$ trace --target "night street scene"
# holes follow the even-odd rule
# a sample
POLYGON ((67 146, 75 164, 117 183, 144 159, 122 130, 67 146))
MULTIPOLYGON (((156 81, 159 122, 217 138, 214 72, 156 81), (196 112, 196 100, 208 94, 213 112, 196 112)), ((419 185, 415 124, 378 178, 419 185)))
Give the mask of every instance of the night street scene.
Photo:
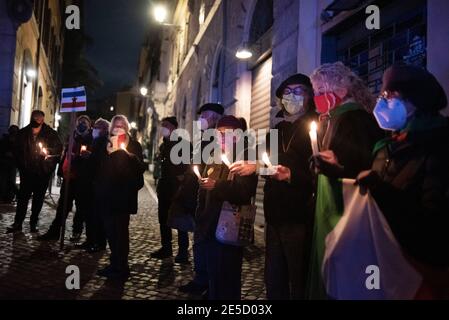
POLYGON ((386 300, 449 300, 449 0, 7 0, 0 0, 0 302, 40 300, 72 302, 119 300, 123 303, 145 302, 178 319, 273 317, 300 307, 285 301, 386 300))

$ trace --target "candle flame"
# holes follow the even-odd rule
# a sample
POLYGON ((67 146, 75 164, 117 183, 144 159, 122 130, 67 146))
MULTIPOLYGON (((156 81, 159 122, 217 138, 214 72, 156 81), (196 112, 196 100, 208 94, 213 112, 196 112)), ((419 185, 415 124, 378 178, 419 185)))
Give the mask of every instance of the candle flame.
POLYGON ((268 155, 265 151, 262 156, 262 159, 265 164, 269 167, 272 167, 272 165, 268 155))
POLYGON ((316 132, 318 128, 317 125, 317 124, 314 120, 311 124, 310 128, 312 129, 310 130, 316 132))
POLYGON ((43 144, 40 142, 39 141, 38 145, 41 150, 43 148, 43 144))
POLYGON ((121 143, 120 147, 122 150, 126 150, 126 148, 125 143, 121 143))
POLYGON ((46 148, 42 148, 42 152, 46 155, 48 155, 48 152, 46 148))
POLYGON ((202 179, 201 174, 200 174, 198 166, 195 165, 193 169, 195 174, 198 178, 198 179, 202 179))
POLYGON ((225 154, 222 154, 221 157, 222 161, 226 166, 230 167, 231 165, 230 161, 229 160, 225 154))
POLYGON ((87 149, 87 147, 83 145, 82 147, 81 145, 81 151, 86 151, 87 149))

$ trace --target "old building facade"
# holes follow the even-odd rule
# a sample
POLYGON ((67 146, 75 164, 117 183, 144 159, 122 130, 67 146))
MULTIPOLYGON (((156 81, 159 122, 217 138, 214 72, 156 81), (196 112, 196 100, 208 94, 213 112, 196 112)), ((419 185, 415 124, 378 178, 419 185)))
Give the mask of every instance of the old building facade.
MULTIPOLYGON (((394 62, 402 61, 426 67, 434 73, 449 93, 449 61, 443 53, 448 52, 449 42, 442 39, 449 39, 449 22, 442 12, 449 12, 449 2, 442 0, 417 0, 373 1, 327 0, 180 0, 172 2, 170 22, 161 27, 162 37, 160 61, 157 79, 151 81, 150 100, 158 117, 176 115, 181 127, 192 130, 192 121, 197 120, 197 109, 205 102, 220 102, 226 107, 226 113, 245 118, 252 129, 268 128, 277 110, 277 102, 274 93, 279 84, 287 77, 298 72, 309 74, 323 62, 342 61, 358 73, 367 83, 375 95, 380 90, 382 72, 394 62), (365 23, 369 15, 365 11, 368 5, 376 5, 380 8, 381 30, 368 30, 365 23), (250 49, 254 56, 248 60, 239 60, 235 54, 242 46, 250 49)), ((262 194, 259 187, 259 208, 262 194)), ((258 223, 263 224, 263 218, 259 216, 258 223)))
POLYGON ((38 109, 44 111, 46 115, 46 121, 50 126, 55 126, 57 111, 59 107, 64 43, 64 23, 65 5, 69 5, 69 1, 47 0, 37 0, 33 2, 31 19, 21 25, 16 32, 15 52, 12 71, 12 82, 9 96, 11 100, 9 104, 9 110, 5 111, 4 130, 8 125, 15 124, 21 127, 28 125, 32 110, 38 109))

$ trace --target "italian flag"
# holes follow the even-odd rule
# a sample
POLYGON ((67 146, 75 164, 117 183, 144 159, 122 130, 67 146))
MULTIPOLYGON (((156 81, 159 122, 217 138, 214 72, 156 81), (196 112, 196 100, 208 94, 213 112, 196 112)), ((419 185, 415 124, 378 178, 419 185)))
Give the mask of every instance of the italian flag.
POLYGON ((382 299, 389 300, 397 299, 404 300, 413 299, 421 286, 422 278, 406 259, 387 222, 376 203, 369 193, 361 194, 359 186, 354 186, 354 180, 341 180, 331 179, 319 174, 315 217, 315 221, 309 278, 309 298, 314 299, 372 300, 382 299))

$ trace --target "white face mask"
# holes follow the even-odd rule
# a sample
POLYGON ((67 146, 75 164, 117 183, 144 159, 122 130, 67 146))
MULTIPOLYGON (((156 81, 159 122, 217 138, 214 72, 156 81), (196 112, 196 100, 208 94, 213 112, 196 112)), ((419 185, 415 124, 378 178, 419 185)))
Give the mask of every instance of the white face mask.
POLYGON ((207 119, 203 118, 200 117, 198 121, 200 121, 201 130, 207 130, 209 127, 209 123, 207 119))
POLYGON ((92 131, 92 135, 93 139, 98 139, 101 135, 101 130, 99 129, 93 129, 92 131))
POLYGON ((126 133, 126 131, 122 128, 114 128, 112 132, 113 137, 114 136, 118 136, 125 135, 126 133))
POLYGON ((168 128, 164 127, 162 127, 161 130, 161 135, 165 138, 169 138, 171 134, 170 130, 168 128))
POLYGON ((291 115, 295 115, 303 112, 304 110, 304 97, 301 95, 295 95, 291 93, 287 95, 284 95, 282 99, 282 103, 286 111, 291 115))
POLYGON ((389 100, 381 98, 377 103, 375 108, 373 112, 376 119, 378 123, 380 128, 390 131, 398 131, 402 129, 406 126, 407 122, 407 110, 404 103, 401 99, 395 98, 389 100))

